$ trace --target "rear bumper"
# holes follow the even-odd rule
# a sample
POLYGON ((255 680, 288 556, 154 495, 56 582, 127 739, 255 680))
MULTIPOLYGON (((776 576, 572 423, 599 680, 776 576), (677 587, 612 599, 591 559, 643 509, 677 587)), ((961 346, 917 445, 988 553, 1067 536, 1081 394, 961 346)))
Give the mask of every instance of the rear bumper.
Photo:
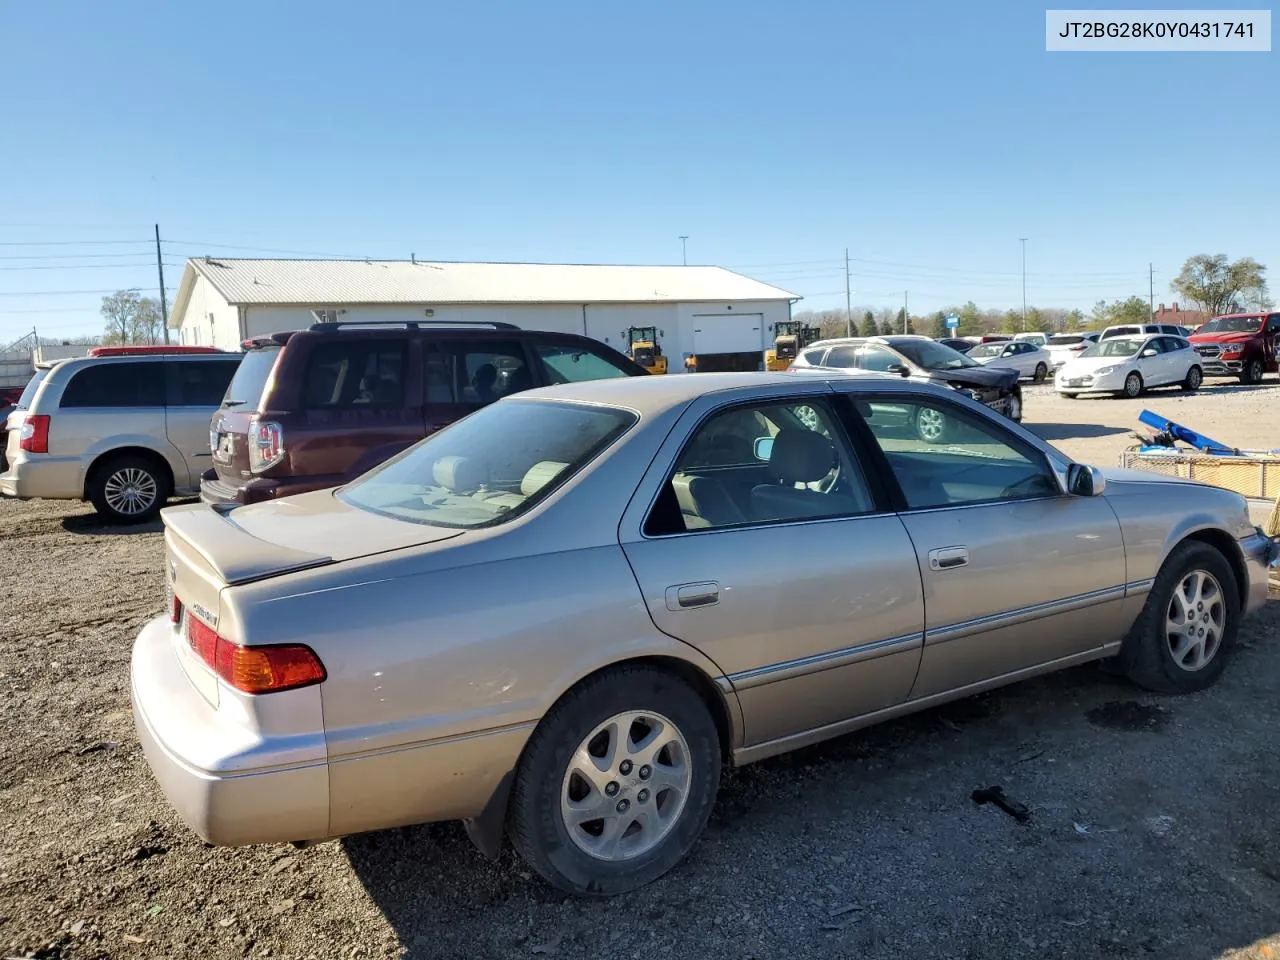
POLYGON ((311 477, 296 479, 276 479, 259 477, 247 480, 238 487, 219 481, 216 471, 210 470, 202 474, 200 486, 200 500, 208 504, 229 504, 242 505, 267 501, 333 487, 343 483, 344 477, 311 477))
MULTIPOLYGON (((136 638, 131 659, 131 689, 135 725, 146 759, 168 802, 194 831, 211 844, 226 845, 318 839, 329 836, 329 783, 323 731, 274 738, 246 727, 234 695, 224 690, 224 709, 209 703, 193 686, 178 660, 174 631, 164 616, 150 622, 136 638)), ((319 698, 318 687, 272 695, 286 698, 294 693, 319 698)))
POLYGON ((36 455, 20 454, 0 477, 0 495, 21 499, 43 498, 48 499, 78 500, 83 498, 83 465, 80 458, 51 457, 42 454, 36 455))

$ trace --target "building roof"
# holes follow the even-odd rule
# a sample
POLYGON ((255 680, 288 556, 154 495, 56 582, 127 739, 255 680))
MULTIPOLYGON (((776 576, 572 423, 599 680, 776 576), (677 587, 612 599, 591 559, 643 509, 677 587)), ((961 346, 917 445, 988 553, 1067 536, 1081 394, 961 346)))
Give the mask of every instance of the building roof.
POLYGON ((797 295, 717 266, 662 266, 295 259, 245 259, 204 257, 188 260, 173 309, 174 325, 179 324, 197 274, 205 277, 230 304, 331 306, 386 304, 641 303, 796 300, 797 295))

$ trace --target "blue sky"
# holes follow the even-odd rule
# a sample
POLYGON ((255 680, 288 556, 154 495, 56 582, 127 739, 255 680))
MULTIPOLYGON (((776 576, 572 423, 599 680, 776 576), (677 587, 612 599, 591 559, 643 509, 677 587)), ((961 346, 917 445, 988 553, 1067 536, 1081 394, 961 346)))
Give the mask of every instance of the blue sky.
POLYGON ((1247 254, 1280 271, 1278 54, 1049 54, 1044 51, 1044 6, 1026 3, 660 2, 425 3, 225 0, 214 4, 61 1, 0 4, 0 344, 36 326, 49 336, 99 331, 99 290, 156 286, 150 224, 161 223, 172 288, 185 254, 268 255, 275 249, 323 255, 592 262, 680 263, 680 235, 688 235, 688 262, 727 265, 805 296, 801 308, 844 306, 843 250, 851 251, 855 303, 898 305, 907 290, 914 313, 970 299, 1003 308, 1021 303, 1019 237, 1027 237, 1029 302, 1068 307, 1147 292, 1147 263, 1156 265, 1156 300, 1171 301, 1167 283, 1191 253, 1247 254))

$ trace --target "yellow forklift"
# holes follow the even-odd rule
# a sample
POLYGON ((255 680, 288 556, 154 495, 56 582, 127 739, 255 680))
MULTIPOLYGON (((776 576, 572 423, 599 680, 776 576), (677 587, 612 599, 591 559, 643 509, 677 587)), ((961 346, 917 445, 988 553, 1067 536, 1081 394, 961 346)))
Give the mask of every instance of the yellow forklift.
POLYGON ((628 345, 627 354, 632 360, 652 374, 667 374, 668 360, 663 354, 658 338, 657 327, 651 327, 631 327, 628 332, 628 345))
POLYGON ((765 351, 765 369, 769 371, 782 371, 787 370, 801 349, 818 339, 820 335, 819 327, 806 327, 799 321, 781 321, 774 325, 775 338, 773 346, 765 351))

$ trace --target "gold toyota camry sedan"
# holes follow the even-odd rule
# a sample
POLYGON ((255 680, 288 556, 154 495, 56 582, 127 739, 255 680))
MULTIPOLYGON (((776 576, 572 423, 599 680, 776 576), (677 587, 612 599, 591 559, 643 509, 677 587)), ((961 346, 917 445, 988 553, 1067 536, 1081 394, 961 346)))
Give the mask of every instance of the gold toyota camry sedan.
POLYGON ((132 691, 137 730, 159 785, 186 823, 212 844, 308 841, 420 822, 461 819, 481 851, 494 856, 505 837, 548 882, 577 894, 614 895, 657 879, 688 855, 705 827, 724 764, 744 764, 928 706, 1090 660, 1109 658, 1141 687, 1168 693, 1209 687, 1225 668, 1241 618, 1263 604, 1277 546, 1250 523, 1245 501, 1235 493, 1163 477, 1081 466, 961 392, 891 377, 777 373, 624 378, 536 389, 483 408, 344 487, 251 506, 190 505, 165 510, 169 611, 145 627, 132 650, 132 691), (920 418, 946 423, 944 433, 919 431, 920 418))

